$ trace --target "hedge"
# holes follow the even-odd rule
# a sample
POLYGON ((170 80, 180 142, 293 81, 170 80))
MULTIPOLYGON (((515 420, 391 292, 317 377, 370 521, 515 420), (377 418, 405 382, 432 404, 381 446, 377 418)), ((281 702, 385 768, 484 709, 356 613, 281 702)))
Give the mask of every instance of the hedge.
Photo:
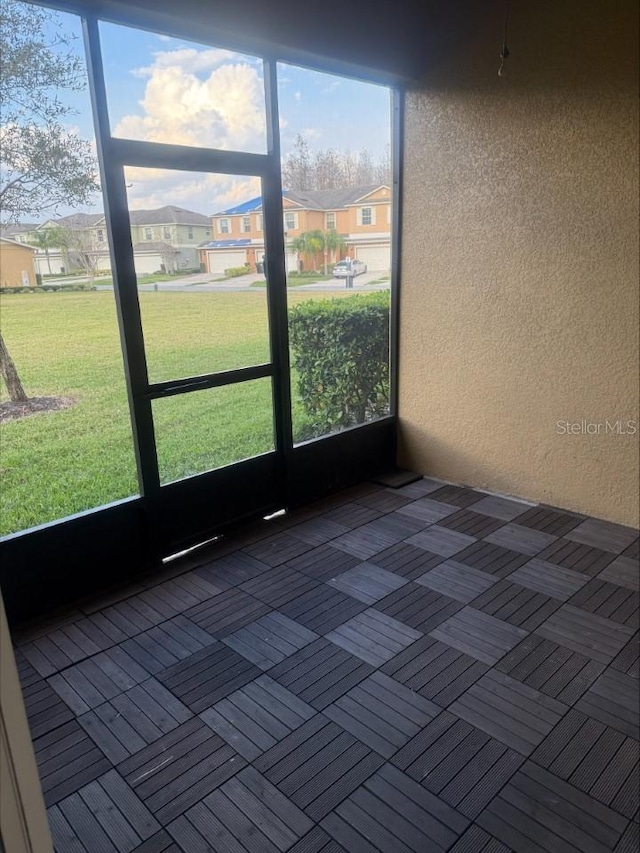
POLYGON ((347 298, 304 302, 289 311, 289 329, 294 367, 298 375, 298 391, 310 422, 308 433, 318 435, 364 422, 374 417, 387 414, 389 410, 389 291, 365 296, 357 295, 347 298))

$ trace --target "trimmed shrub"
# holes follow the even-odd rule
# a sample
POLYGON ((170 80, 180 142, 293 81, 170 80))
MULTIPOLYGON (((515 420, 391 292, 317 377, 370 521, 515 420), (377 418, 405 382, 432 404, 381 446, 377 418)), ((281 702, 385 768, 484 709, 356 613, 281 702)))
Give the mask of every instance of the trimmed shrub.
POLYGON ((387 414, 389 409, 389 292, 383 292, 365 296, 357 295, 347 298, 304 302, 289 311, 289 329, 294 367, 298 375, 298 390, 309 421, 308 437, 361 423, 376 416, 387 414))
POLYGON ((248 263, 243 266, 239 267, 228 268, 224 270, 224 275, 228 278, 237 277, 245 275, 250 272, 250 266, 248 263))

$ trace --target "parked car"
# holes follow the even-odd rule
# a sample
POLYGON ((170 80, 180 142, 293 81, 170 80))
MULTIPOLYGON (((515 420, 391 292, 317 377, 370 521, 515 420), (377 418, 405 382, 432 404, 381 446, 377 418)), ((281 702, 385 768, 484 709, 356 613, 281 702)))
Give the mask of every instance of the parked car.
POLYGON ((354 277, 362 273, 367 273, 367 265, 358 260, 347 261, 343 260, 336 264, 333 269, 333 276, 338 278, 352 276, 354 277))

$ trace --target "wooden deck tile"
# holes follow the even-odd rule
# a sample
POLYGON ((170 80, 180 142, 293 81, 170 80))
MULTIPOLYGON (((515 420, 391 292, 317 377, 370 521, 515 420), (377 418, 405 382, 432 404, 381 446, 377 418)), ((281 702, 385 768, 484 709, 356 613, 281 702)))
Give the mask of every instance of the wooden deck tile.
MULTIPOLYGON (((485 537, 485 541, 532 557, 537 555, 556 541, 557 537, 546 532, 522 526, 517 523, 508 523, 485 537)), ((520 517, 515 521, 520 521, 520 517)))
POLYGON ((397 493, 410 498, 414 500, 436 491, 442 487, 442 483, 427 477, 422 478, 404 486, 393 490, 397 493))
POLYGON ((542 851, 570 853, 598 853, 614 849, 626 826, 627 820, 577 789, 530 762, 523 766, 477 820, 482 827, 516 851, 542 851))
POLYGON ((236 652, 220 643, 216 643, 159 673, 157 677, 162 684, 195 713, 200 713, 262 673, 258 668, 236 652))
POLYGON ((609 664, 634 633, 633 629, 567 604, 552 614, 546 622, 536 629, 536 633, 570 649, 605 664, 609 664))
POLYGON ((16 660, 23 698, 31 735, 33 740, 55 729, 59 726, 75 718, 70 708, 24 658, 19 651, 16 655, 16 660))
POLYGON ((640 825, 636 822, 630 822, 627 828, 620 839, 615 849, 614 853, 636 853, 640 846, 640 825))
POLYGON ((356 502, 362 505, 379 511, 383 513, 392 513, 411 502, 412 498, 399 493, 395 490, 383 489, 357 498, 356 502))
POLYGON ((338 575, 359 564, 359 559, 328 544, 325 544, 311 550, 291 560, 286 565, 318 581, 325 581, 338 575))
POLYGON ((576 710, 570 710, 553 731, 536 750, 531 757, 532 761, 628 818, 633 818, 640 804, 640 790, 638 784, 638 741, 576 710))
POLYGON ((461 509, 439 522, 440 526, 473 536, 477 538, 481 538, 500 528, 505 522, 467 509, 461 509))
POLYGON ((538 505, 540 506, 531 507, 518 517, 518 524, 535 530, 548 533, 557 536, 562 536, 579 525, 584 519, 584 517, 571 514, 538 505))
POLYGON ((486 495, 477 502, 473 504, 473 512, 480 513, 507 522, 512 521, 525 512, 530 508, 529 504, 517 500, 491 495, 486 495))
POLYGON ((604 665, 585 656, 536 635, 530 635, 523 640, 496 665, 496 669, 505 674, 568 705, 573 705, 600 675, 604 669, 604 665))
POLYGON ((449 713, 443 712, 395 755, 391 762, 468 818, 473 819, 483 810, 524 761, 524 757, 479 729, 449 713))
POLYGON ((435 523, 452 515, 458 512, 458 507, 428 498, 421 498, 405 506, 397 511, 401 514, 412 518, 427 524, 435 523))
POLYGON ((415 580, 442 562, 445 558, 440 555, 430 553, 421 548, 404 543, 398 543, 382 552, 378 553, 372 561, 377 565, 409 580, 415 580))
POLYGON ((382 667, 380 671, 393 677, 397 681, 442 707, 446 707, 463 693, 487 671, 488 667, 477 660, 427 635, 416 641, 382 667))
POLYGON ((328 581, 328 584, 366 604, 373 604, 390 593, 406 584, 407 580, 372 563, 365 562, 328 581))
POLYGON ((491 670, 449 707, 450 711, 525 756, 530 754, 542 741, 567 711, 567 706, 495 670, 491 670))
POLYGON ((305 702, 320 710, 330 704, 373 672, 372 667, 325 639, 321 639, 311 644, 272 669, 269 675, 305 702))
POLYGON ((131 853, 160 830, 160 825, 116 771, 112 770, 63 800, 49 810, 49 818, 55 849, 61 853, 76 851, 115 853, 131 853))
POLYGON ((640 636, 637 631, 628 641, 611 663, 611 667, 616 670, 627 674, 637 679, 640 677, 640 636))
POLYGON ((499 580, 490 588, 473 601, 473 607, 499 619, 529 631, 533 630, 545 621, 560 605, 560 601, 511 582, 512 576, 507 580, 499 580))
POLYGON ((212 635, 181 614, 126 641, 120 647, 125 654, 148 673, 153 675, 215 642, 212 635))
POLYGON ((640 590, 640 566, 636 558, 621 556, 615 559, 604 569, 597 576, 599 579, 607 581, 637 592, 640 590))
POLYGON ((224 638, 223 642, 262 670, 267 670, 318 638, 317 634, 280 613, 274 612, 266 615, 224 638))
POLYGON ((83 786, 111 769, 112 765, 80 726, 75 719, 36 739, 34 749, 46 806, 50 806, 73 793, 83 786))
POLYGON ((227 588, 238 585, 248 580, 255 578, 271 567, 267 564, 241 551, 237 551, 215 560, 210 563, 195 570, 195 573, 208 580, 223 591, 227 588))
POLYGON ((570 600, 572 605, 636 629, 639 627, 640 604, 640 594, 599 578, 593 578, 570 600))
POLYGON ((498 578, 503 578, 509 575, 518 568, 527 562, 527 556, 515 550, 485 541, 477 541, 456 555, 455 561, 492 575, 498 578))
POLYGON ((324 817, 381 766, 383 759, 378 756, 338 726, 321 715, 317 715, 255 761, 254 766, 311 818, 317 821, 324 817))
POLYGON ((539 554, 540 558, 563 567, 594 577, 613 561, 614 555, 608 551, 581 544, 562 537, 549 545, 539 554))
MULTIPOLYGON (((345 848, 340 845, 333 839, 317 824, 312 830, 290 849, 289 853, 349 853, 345 848)), ((369 847, 370 852, 375 848, 369 847)), ((355 853, 352 848, 351 853, 355 853)), ((359 853, 364 853, 361 849, 359 853)))
POLYGON ((382 673, 376 672, 322 711, 326 716, 376 752, 388 759, 436 715, 441 711, 438 707, 382 673))
POLYGON ((565 534, 567 538, 588 546, 609 551, 614 554, 620 554, 634 542, 638 540, 638 530, 595 518, 588 518, 572 529, 569 533, 565 534))
POLYGON ((262 574, 258 577, 242 584, 241 590, 251 595, 255 598, 274 608, 278 608, 295 599, 303 593, 317 588, 318 582, 301 573, 284 566, 280 566, 262 574))
POLYGON ((428 523, 418 518, 413 517, 404 513, 403 508, 384 516, 369 524, 364 526, 364 530, 374 530, 383 534, 394 540, 396 544, 401 542, 410 536, 425 529, 428 523))
POLYGON ((336 548, 352 555, 363 561, 371 558, 380 552, 385 550, 399 541, 399 537, 384 530, 380 530, 375 527, 376 521, 354 529, 333 540, 332 545, 336 548))
POLYGON ((263 539, 253 544, 246 546, 243 552, 272 567, 276 567, 281 565, 309 550, 311 545, 284 532, 263 539))
POLYGON ((137 847, 131 853, 183 853, 180 848, 176 845, 171 837, 165 830, 162 830, 137 847))
POLYGON ((240 589, 231 589, 187 611, 185 615, 198 626, 217 638, 221 638, 256 620, 270 611, 270 607, 240 589))
POLYGON ((462 603, 469 603, 491 587, 498 580, 489 574, 453 560, 447 560, 416 579, 419 584, 446 595, 462 603))
POLYGON ((250 683, 200 714, 201 719, 241 755, 248 760, 254 759, 316 714, 315 710, 285 688, 265 675, 250 683))
POLYGON ((290 536, 294 537, 311 546, 317 547, 330 541, 346 533, 348 529, 346 526, 334 521, 327 520, 321 517, 311 519, 289 527, 287 529, 290 536))
POLYGON ((636 739, 640 738, 640 686, 638 680, 627 675, 613 670, 607 670, 593 683, 589 689, 577 703, 576 708, 588 714, 592 717, 636 739))
POLYGON ((429 632, 458 611, 461 607, 461 603, 448 596, 414 583, 410 583, 387 596, 375 605, 375 609, 423 633, 429 632))
POLYGON ((476 540, 472 537, 465 534, 452 531, 435 524, 421 532, 407 539, 408 544, 414 545, 432 553, 438 554, 444 557, 451 557, 474 543, 476 540))
POLYGON ((373 609, 369 609, 358 615, 326 635, 327 639, 373 666, 379 666, 397 654, 412 642, 421 637, 421 633, 390 617, 373 609))
POLYGON ((318 634, 325 634, 336 628, 356 615, 366 609, 366 604, 339 590, 324 584, 300 595, 280 608, 281 612, 318 634))
POLYGON ((510 581, 561 601, 567 601, 587 583, 588 579, 585 575, 540 559, 534 558, 513 572, 509 577, 510 581))
POLYGON ((429 633, 433 637, 491 666, 496 663, 522 639, 527 635, 526 631, 469 607, 465 607, 429 633))
POLYGON ((219 737, 199 718, 193 718, 118 765, 117 770, 132 789, 162 825, 166 825, 227 780, 245 766, 246 762, 224 741, 219 737))
POLYGON ((78 721, 102 751, 115 765, 161 737, 193 716, 192 712, 188 709, 156 680, 151 678, 89 712, 80 716, 78 721))
POLYGON ((484 496, 480 493, 473 490, 462 487, 451 485, 445 485, 440 488, 430 493, 430 498, 437 501, 441 501, 455 506, 461 508, 465 508, 474 504, 481 500, 484 496))
POLYGON ((511 849, 490 835, 478 826, 474 824, 465 832, 451 849, 448 853, 512 853, 511 849))
POLYGON ((331 521, 335 521, 349 529, 353 529, 381 517, 383 513, 375 509, 356 503, 348 502, 323 514, 323 519, 331 521))

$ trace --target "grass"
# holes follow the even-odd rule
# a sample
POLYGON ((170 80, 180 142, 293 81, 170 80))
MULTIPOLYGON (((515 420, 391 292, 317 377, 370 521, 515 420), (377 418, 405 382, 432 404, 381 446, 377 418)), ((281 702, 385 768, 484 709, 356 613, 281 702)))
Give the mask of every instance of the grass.
MULTIPOLYGON (((140 274, 136 276, 138 286, 158 282, 179 280, 187 278, 191 275, 196 275, 192 272, 182 274, 178 273, 174 274, 162 273, 144 274, 140 274)), ((103 286, 113 286, 113 281, 112 277, 96 277, 96 284, 103 286)))
MULTIPOLYGON (((72 396, 77 405, 62 411, 35 415, 0 425, 0 535, 13 532, 136 494, 138 489, 113 292, 101 291, 84 293, 16 294, 1 300, 1 329, 29 396, 72 396)), ((265 291, 227 293, 143 292, 139 294, 151 382, 262 363, 269 358, 265 291)), ((160 472, 164 483, 266 451, 273 446, 270 380, 256 381, 160 400, 153 403, 160 472)), ((291 304, 322 295, 292 291, 289 298, 291 304)), ((299 403, 294 402, 294 426, 302 426, 305 418, 299 403)), ((0 400, 6 400, 5 388, 1 388, 0 400)))

